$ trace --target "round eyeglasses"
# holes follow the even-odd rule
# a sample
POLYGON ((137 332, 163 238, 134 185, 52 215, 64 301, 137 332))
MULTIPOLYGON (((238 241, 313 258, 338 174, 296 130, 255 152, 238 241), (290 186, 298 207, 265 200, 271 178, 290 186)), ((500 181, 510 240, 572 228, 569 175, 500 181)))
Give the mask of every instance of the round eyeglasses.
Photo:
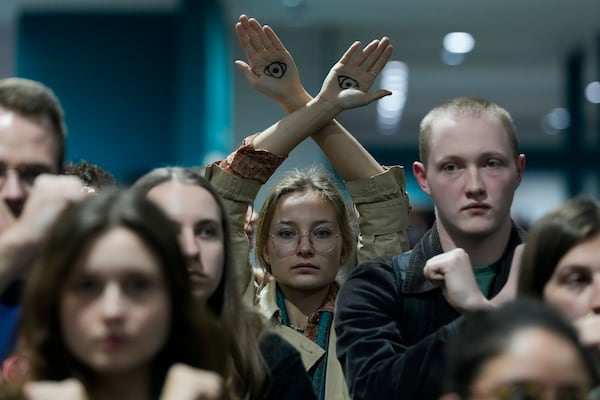
POLYGON ((331 229, 322 227, 315 229, 309 233, 304 233, 302 234, 293 229, 285 228, 279 230, 275 233, 270 235, 276 254, 281 257, 288 256, 295 253, 302 238, 307 236, 312 247, 315 253, 322 254, 326 254, 332 252, 335 248, 337 243, 337 239, 342 235, 334 233, 331 229))

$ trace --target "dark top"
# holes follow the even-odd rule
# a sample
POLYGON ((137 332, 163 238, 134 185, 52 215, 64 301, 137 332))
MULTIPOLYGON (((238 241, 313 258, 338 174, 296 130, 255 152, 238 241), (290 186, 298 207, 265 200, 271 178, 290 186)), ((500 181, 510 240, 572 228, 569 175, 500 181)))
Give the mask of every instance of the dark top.
POLYGON ((260 340, 259 347, 262 355, 269 369, 270 376, 269 380, 270 384, 268 393, 265 399, 274 400, 317 400, 313 390, 311 382, 306 372, 299 353, 292 345, 275 332, 266 332, 260 340))
MULTIPOLYGON (((416 245, 409 257, 405 273, 401 273, 398 264, 393 264, 391 259, 378 259, 363 263, 355 270, 340 291, 336 308, 335 323, 337 338, 337 354, 345 374, 352 400, 375 399, 381 400, 402 398, 409 399, 437 399, 440 393, 445 361, 445 347, 448 340, 457 330, 462 321, 461 315, 447 303, 440 288, 424 278, 423 269, 428 259, 443 252, 435 224, 416 245)), ((489 296, 494 297, 506 283, 514 249, 522 241, 520 231, 514 226, 502 258, 491 266, 497 273, 491 285, 489 296)))

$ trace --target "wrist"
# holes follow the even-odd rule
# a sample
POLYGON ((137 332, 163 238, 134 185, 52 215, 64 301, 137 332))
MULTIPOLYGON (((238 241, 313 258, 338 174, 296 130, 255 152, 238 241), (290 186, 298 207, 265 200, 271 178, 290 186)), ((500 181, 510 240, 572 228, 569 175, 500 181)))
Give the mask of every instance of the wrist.
POLYGON ((297 91, 297 93, 285 96, 275 99, 276 101, 283 110, 288 113, 291 113, 303 107, 313 99, 303 88, 302 88, 297 91))
POLYGON ((317 96, 306 104, 312 106, 317 105, 323 109, 327 113, 331 114, 332 121, 339 113, 341 113, 344 109, 339 103, 321 95, 317 95, 317 96))

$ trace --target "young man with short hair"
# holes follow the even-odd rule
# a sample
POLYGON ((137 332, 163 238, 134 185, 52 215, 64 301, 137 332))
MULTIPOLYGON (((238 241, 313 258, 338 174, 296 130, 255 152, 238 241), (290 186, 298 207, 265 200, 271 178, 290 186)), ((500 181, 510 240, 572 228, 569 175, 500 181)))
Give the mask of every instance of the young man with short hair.
POLYGON ((413 172, 422 190, 432 197, 435 206, 436 222, 410 252, 388 259, 377 259, 362 264, 353 273, 339 293, 335 321, 338 357, 343 367, 351 396, 354 400, 371 399, 434 399, 438 397, 444 364, 446 340, 457 330, 461 314, 479 307, 489 307, 512 296, 511 284, 499 295, 508 280, 515 247, 522 242, 521 233, 511 220, 510 209, 514 194, 523 176, 525 156, 518 153, 516 133, 511 117, 504 109, 484 99, 466 97, 453 99, 431 110, 422 121, 420 133, 420 161, 413 164, 413 172))

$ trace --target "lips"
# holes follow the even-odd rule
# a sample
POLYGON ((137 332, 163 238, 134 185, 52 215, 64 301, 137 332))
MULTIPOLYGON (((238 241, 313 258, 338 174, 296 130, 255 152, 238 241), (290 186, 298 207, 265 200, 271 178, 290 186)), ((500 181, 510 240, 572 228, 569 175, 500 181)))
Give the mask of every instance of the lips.
POLYGON ((317 270, 321 269, 317 266, 313 264, 305 263, 301 263, 303 264, 297 264, 291 267, 292 270, 299 269, 309 269, 317 270))
POLYGON ((125 335, 115 334, 108 334, 99 340, 100 347, 103 351, 107 351, 109 352, 118 350, 124 347, 128 341, 127 337, 125 335))
POLYGON ((475 211, 479 210, 482 211, 487 210, 491 208, 490 206, 484 203, 471 203, 461 209, 464 210, 471 210, 475 211))
POLYGON ((206 279, 207 277, 207 275, 199 269, 192 267, 188 267, 188 272, 190 279, 206 279))

